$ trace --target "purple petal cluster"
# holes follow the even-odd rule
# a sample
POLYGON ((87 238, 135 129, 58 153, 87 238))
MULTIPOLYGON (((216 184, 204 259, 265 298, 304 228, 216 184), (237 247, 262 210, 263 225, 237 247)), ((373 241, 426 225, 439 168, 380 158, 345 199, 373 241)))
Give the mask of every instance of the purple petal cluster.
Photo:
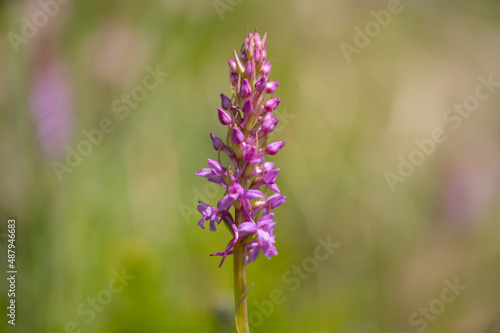
POLYGON ((229 60, 229 80, 232 92, 231 98, 221 93, 221 107, 217 109, 219 122, 229 130, 226 142, 211 133, 211 137, 214 149, 218 152, 218 161, 208 159, 208 168, 203 168, 195 173, 225 188, 226 192, 214 208, 201 201, 198 210, 203 216, 197 224, 204 229, 204 223, 210 220, 210 230, 215 231, 218 224, 223 221, 233 236, 223 252, 211 254, 222 256, 221 265, 237 243, 246 244, 248 262, 255 260, 261 251, 268 258, 277 254, 273 230, 275 225, 273 209, 285 202, 286 197, 281 194, 276 182, 280 169, 275 167, 275 163, 266 161, 266 155, 276 155, 284 145, 286 141, 268 142, 269 136, 275 128, 279 119, 273 115, 281 101, 279 97, 273 97, 280 81, 269 81, 272 63, 267 60, 266 41, 267 34, 260 36, 257 31, 249 34, 247 30, 240 53, 234 51, 234 59, 229 60), (222 163, 221 152, 227 155, 227 164, 222 163))

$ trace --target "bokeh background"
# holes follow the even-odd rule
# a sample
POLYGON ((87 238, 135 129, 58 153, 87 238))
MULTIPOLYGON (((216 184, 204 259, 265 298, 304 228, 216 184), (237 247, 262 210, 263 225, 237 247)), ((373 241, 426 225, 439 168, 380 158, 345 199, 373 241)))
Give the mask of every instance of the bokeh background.
POLYGON ((213 233, 195 226, 199 216, 194 209, 197 199, 215 204, 223 193, 193 174, 215 156, 208 134, 226 135, 216 116, 220 93, 230 94, 227 60, 241 45, 246 27, 268 33, 268 57, 276 60, 270 77, 281 82, 277 94, 283 99, 278 111, 281 121, 273 137, 288 143, 272 160, 282 169, 277 183, 289 200, 277 210, 275 231, 279 255, 269 260, 262 258, 248 266, 248 282, 256 284, 248 295, 255 332, 300 332, 393 333, 408 332, 500 333, 500 112, 500 86, 454 129, 442 118, 449 108, 475 93, 479 75, 500 82, 500 2, 491 0, 467 1, 401 0, 401 11, 348 61, 340 48, 342 42, 354 45, 355 30, 374 20, 371 11, 388 10, 388 1, 249 1, 94 1, 31 1, 0 1, 0 160, 1 272, 7 271, 6 244, 7 218, 17 219, 17 315, 15 328, 6 323, 7 281, 0 278, 1 332, 234 332, 231 260, 218 269, 218 259, 207 255, 223 250, 230 236, 224 227, 213 233), (428 139, 435 128, 442 128, 448 137, 407 177, 391 190, 384 173, 397 172, 401 156, 406 159, 417 147, 414 141, 428 139), (299 281, 297 289, 282 279, 293 267, 313 256, 319 237, 341 244, 330 256, 299 281), (468 288, 433 319, 417 325, 408 320, 413 313, 437 303, 446 284, 455 280, 468 288), (142 86, 149 69, 165 72, 158 85, 129 107, 119 99, 142 86), (99 129, 104 118, 114 129, 88 148, 84 132, 99 129), (109 281, 121 273, 131 277, 120 292, 110 293, 109 281), (262 312, 256 304, 266 304, 275 289, 282 290, 284 301, 262 312), (87 155, 72 160, 76 167, 68 167, 68 146, 87 155), (24 27, 36 16, 40 27, 24 27))

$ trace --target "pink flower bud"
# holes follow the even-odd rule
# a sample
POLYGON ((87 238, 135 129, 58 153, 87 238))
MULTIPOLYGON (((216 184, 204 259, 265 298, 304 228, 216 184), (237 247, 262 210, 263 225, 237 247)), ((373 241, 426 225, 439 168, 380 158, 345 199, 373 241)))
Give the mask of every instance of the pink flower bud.
POLYGON ((231 73, 230 76, 230 82, 232 86, 236 86, 238 84, 239 80, 239 75, 234 73, 231 73))
POLYGON ((237 67, 236 62, 231 59, 228 60, 228 61, 231 73, 236 73, 237 71, 237 67))
POLYGON ((266 111, 274 111, 278 106, 280 102, 280 98, 279 97, 268 100, 264 105, 264 107, 266 111))
POLYGON ((232 123, 232 120, 229 114, 223 110, 219 108, 218 109, 218 116, 219 120, 222 125, 228 125, 232 123))
POLYGON ((279 84, 279 81, 271 81, 269 82, 268 82, 265 89, 266 91, 266 93, 271 94, 275 92, 279 84))
POLYGON ((216 136, 212 134, 210 134, 210 136, 212 140, 214 149, 217 150, 223 149, 224 145, 221 139, 216 136))
POLYGON ((284 145, 285 145, 285 141, 283 140, 284 141, 274 142, 269 144, 266 148, 266 154, 273 155, 277 154, 284 145))
MULTIPOLYGON (((262 66, 260 70, 260 74, 268 76, 271 70, 271 63, 268 61, 266 61, 262 66)), ((262 55, 262 58, 265 59, 264 55, 262 55)))
POLYGON ((245 139, 244 135, 238 127, 233 127, 232 132, 231 138, 233 143, 237 145, 241 144, 244 140, 245 139))
POLYGON ((267 80, 265 76, 263 76, 255 83, 255 87, 256 91, 261 92, 265 90, 266 90, 267 93, 267 80))
POLYGON ((228 111, 231 106, 231 101, 228 97, 223 94, 221 94, 221 105, 224 110, 228 111))
POLYGON ((252 63, 250 60, 247 64, 246 69, 245 67, 245 72, 244 72, 246 77, 250 77, 252 73, 252 63))
POLYGON ((242 110, 245 114, 249 115, 254 112, 252 111, 254 110, 252 102, 250 98, 246 99, 242 106, 242 110))
POLYGON ((260 63, 261 61, 261 54, 258 48, 256 48, 254 52, 254 59, 256 63, 260 63))
POLYGON ((246 97, 250 95, 252 90, 249 81, 246 79, 244 79, 242 85, 240 89, 240 93, 242 97, 246 97))

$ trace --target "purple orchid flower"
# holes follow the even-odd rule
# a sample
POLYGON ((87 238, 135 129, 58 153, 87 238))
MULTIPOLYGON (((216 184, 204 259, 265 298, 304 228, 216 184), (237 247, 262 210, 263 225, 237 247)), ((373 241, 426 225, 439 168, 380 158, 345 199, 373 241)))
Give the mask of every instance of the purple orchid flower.
POLYGON ((210 230, 212 231, 216 231, 215 223, 218 221, 217 211, 218 210, 213 207, 212 207, 201 201, 200 200, 200 205, 196 206, 198 210, 203 216, 198 223, 198 224, 202 229, 206 228, 204 226, 204 222, 208 220, 210 220, 210 230))
POLYGON ((275 241, 275 237, 273 234, 273 229, 277 222, 273 222, 274 214, 270 213, 261 217, 256 223, 252 221, 242 223, 238 228, 240 236, 243 236, 255 233, 258 237, 246 245, 251 248, 248 260, 249 263, 255 260, 261 251, 269 260, 272 255, 277 255, 278 253, 274 245, 275 241))
POLYGON ((267 55, 266 45, 267 33, 261 37, 257 31, 249 34, 247 30, 241 52, 233 51, 234 59, 229 60, 229 81, 231 86, 232 96, 221 95, 221 107, 217 109, 217 116, 220 123, 227 128, 226 142, 210 133, 213 146, 219 156, 217 160, 208 159, 208 168, 201 168, 196 174, 225 188, 225 194, 214 207, 202 202, 197 207, 202 216, 198 224, 203 230, 205 221, 210 221, 210 231, 216 231, 216 225, 223 221, 232 235, 223 252, 214 253, 210 256, 221 256, 220 267, 229 255, 233 255, 234 273, 235 306, 237 307, 236 323, 239 332, 249 332, 246 295, 246 264, 255 260, 261 252, 268 258, 278 254, 275 244, 274 228, 276 224, 272 210, 286 202, 286 196, 282 195, 276 183, 280 169, 272 162, 266 161, 267 157, 276 155, 285 145, 285 141, 269 142, 269 135, 275 130, 278 119, 274 114, 282 99, 274 96, 280 81, 270 81, 272 63, 266 59, 267 55), (228 156, 223 165, 221 160, 223 154, 228 156), (269 190, 275 194, 268 194, 269 190))
POLYGON ((265 195, 259 190, 252 189, 244 190, 242 186, 238 183, 235 183, 228 188, 228 194, 223 197, 217 204, 218 210, 223 210, 233 204, 236 200, 240 199, 266 199, 265 195))
POLYGON ((224 187, 226 187, 223 176, 227 174, 222 166, 219 162, 214 160, 208 159, 208 163, 210 167, 211 168, 203 168, 196 172, 195 174, 199 176, 207 178, 207 180, 218 184, 224 187))
POLYGON ((202 216, 198 224, 203 230, 205 221, 210 221, 210 230, 215 231, 216 225, 223 221, 233 235, 223 251, 211 255, 222 256, 221 265, 228 255, 243 256, 245 262, 252 262, 261 252, 268 258, 278 253, 275 246, 274 225, 274 215, 271 211, 285 202, 286 196, 282 195, 276 182, 280 171, 273 162, 266 161, 267 156, 274 156, 285 146, 285 141, 269 142, 269 136, 274 130, 278 121, 275 112, 281 101, 280 97, 273 97, 280 82, 270 80, 272 63, 266 59, 267 55, 266 44, 267 34, 261 37, 258 32, 247 33, 240 52, 234 51, 234 59, 229 60, 229 81, 232 89, 232 96, 221 95, 221 104, 217 111, 217 116, 220 123, 228 129, 226 142, 213 134, 210 134, 214 148, 218 153, 218 160, 208 159, 208 168, 199 169, 195 174, 221 186, 227 191, 214 208, 202 201, 197 207, 202 216), (221 161, 221 154, 226 154, 229 160, 225 168, 221 161))

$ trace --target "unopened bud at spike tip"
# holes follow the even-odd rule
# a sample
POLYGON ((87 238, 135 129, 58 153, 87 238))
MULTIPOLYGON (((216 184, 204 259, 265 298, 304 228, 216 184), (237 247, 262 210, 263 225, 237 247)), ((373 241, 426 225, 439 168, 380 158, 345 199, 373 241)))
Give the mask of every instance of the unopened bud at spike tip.
POLYGON ((260 63, 261 61, 261 54, 258 48, 256 48, 254 52, 254 59, 256 63, 260 63))
POLYGON ((256 49, 256 50, 261 49, 262 45, 261 39, 258 33, 255 33, 256 37, 254 37, 254 42, 256 49))
POLYGON ((246 45, 246 55, 248 60, 252 59, 253 55, 254 43, 253 38, 253 34, 251 34, 248 43, 246 45))

